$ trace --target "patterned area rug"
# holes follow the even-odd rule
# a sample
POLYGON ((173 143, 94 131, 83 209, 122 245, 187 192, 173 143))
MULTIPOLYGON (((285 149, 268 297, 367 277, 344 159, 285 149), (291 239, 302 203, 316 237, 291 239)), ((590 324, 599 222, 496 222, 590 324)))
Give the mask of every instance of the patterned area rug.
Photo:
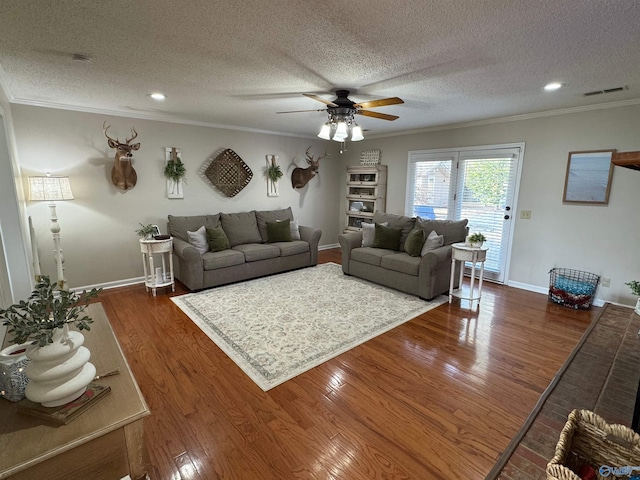
POLYGON ((313 267, 171 298, 256 384, 266 391, 445 302, 446 296, 440 296, 430 302, 343 274, 340 265, 329 263, 313 267))

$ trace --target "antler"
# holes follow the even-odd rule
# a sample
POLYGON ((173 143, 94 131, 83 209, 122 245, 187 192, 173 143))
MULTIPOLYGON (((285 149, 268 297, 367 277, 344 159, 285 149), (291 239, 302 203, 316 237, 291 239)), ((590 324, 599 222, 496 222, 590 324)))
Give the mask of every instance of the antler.
POLYGON ((126 139, 125 142, 128 144, 138 136, 138 134, 135 129, 136 128, 131 128, 133 135, 130 139, 126 139))
POLYGON ((324 158, 328 155, 325 150, 325 154, 317 158, 317 160, 314 160, 313 154, 312 156, 309 151, 312 147, 310 145, 307 149, 305 154, 309 162, 310 161, 315 161, 316 163, 320 161, 320 160, 324 158))
POLYGON ((107 134, 107 131, 109 127, 110 129, 110 125, 106 126, 106 128, 105 129, 106 122, 107 121, 103 122, 103 130, 106 137, 108 139, 117 143, 119 143, 118 139, 114 139, 107 134))

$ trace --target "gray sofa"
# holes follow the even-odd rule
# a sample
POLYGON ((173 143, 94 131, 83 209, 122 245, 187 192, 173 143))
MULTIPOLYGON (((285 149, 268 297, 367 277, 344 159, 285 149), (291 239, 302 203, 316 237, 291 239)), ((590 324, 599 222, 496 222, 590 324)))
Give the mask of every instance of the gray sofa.
POLYGON ((190 216, 168 216, 168 232, 173 238, 173 257, 175 277, 191 290, 198 290, 300 268, 317 265, 318 245, 321 234, 320 230, 305 226, 298 226, 300 240, 269 242, 269 228, 273 226, 273 222, 294 221, 291 208, 281 210, 255 211, 237 213, 190 216), (207 229, 217 229, 221 226, 228 239, 229 247, 219 251, 208 251, 200 254, 190 241, 188 233, 196 231, 203 226, 207 229))
MULTIPOLYGON (((376 212, 372 222, 380 224, 387 223, 388 227, 401 229, 400 243, 397 249, 377 248, 362 245, 363 236, 361 231, 347 232, 339 235, 342 259, 342 267, 344 274, 351 275, 361 278, 430 300, 440 294, 448 293, 451 270, 451 243, 464 242, 468 233, 467 220, 455 221, 433 220, 376 212), (421 228, 428 236, 433 230, 438 235, 442 235, 444 244, 417 256, 411 256, 404 251, 404 244, 413 228, 421 228)), ((456 262, 455 286, 458 287, 460 262, 456 262)))

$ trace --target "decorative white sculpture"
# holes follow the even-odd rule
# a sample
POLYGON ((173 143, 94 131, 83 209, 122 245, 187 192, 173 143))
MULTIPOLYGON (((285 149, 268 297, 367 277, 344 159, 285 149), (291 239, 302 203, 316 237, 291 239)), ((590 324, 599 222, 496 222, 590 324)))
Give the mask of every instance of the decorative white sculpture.
POLYGON ((95 366, 89 362, 90 354, 89 350, 83 346, 84 340, 82 333, 75 331, 69 331, 67 324, 55 330, 53 337, 53 342, 43 347, 31 344, 27 349, 26 354, 29 359, 25 372, 29 380, 25 390, 26 397, 33 402, 40 403, 46 407, 53 407, 63 405, 81 396, 85 391, 88 384, 92 381, 96 374, 95 366))

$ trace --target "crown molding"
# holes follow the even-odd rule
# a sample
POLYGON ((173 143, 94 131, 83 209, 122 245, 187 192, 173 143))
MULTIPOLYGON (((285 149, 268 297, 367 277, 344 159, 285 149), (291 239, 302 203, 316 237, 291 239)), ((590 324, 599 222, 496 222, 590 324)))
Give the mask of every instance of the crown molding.
POLYGON ((518 121, 571 114, 577 113, 636 105, 640 104, 640 98, 619 101, 602 103, 590 105, 522 114, 467 122, 455 123, 438 126, 392 133, 375 135, 368 135, 367 139, 374 139, 392 137, 434 132, 446 130, 457 129, 518 121))
POLYGON ((176 117, 145 112, 137 111, 126 112, 126 111, 103 109, 98 108, 32 100, 12 97, 9 102, 13 104, 72 111, 137 119, 156 121, 175 124, 204 127, 237 131, 252 133, 291 137, 302 138, 313 138, 313 136, 287 133, 236 126, 197 121, 176 117))

